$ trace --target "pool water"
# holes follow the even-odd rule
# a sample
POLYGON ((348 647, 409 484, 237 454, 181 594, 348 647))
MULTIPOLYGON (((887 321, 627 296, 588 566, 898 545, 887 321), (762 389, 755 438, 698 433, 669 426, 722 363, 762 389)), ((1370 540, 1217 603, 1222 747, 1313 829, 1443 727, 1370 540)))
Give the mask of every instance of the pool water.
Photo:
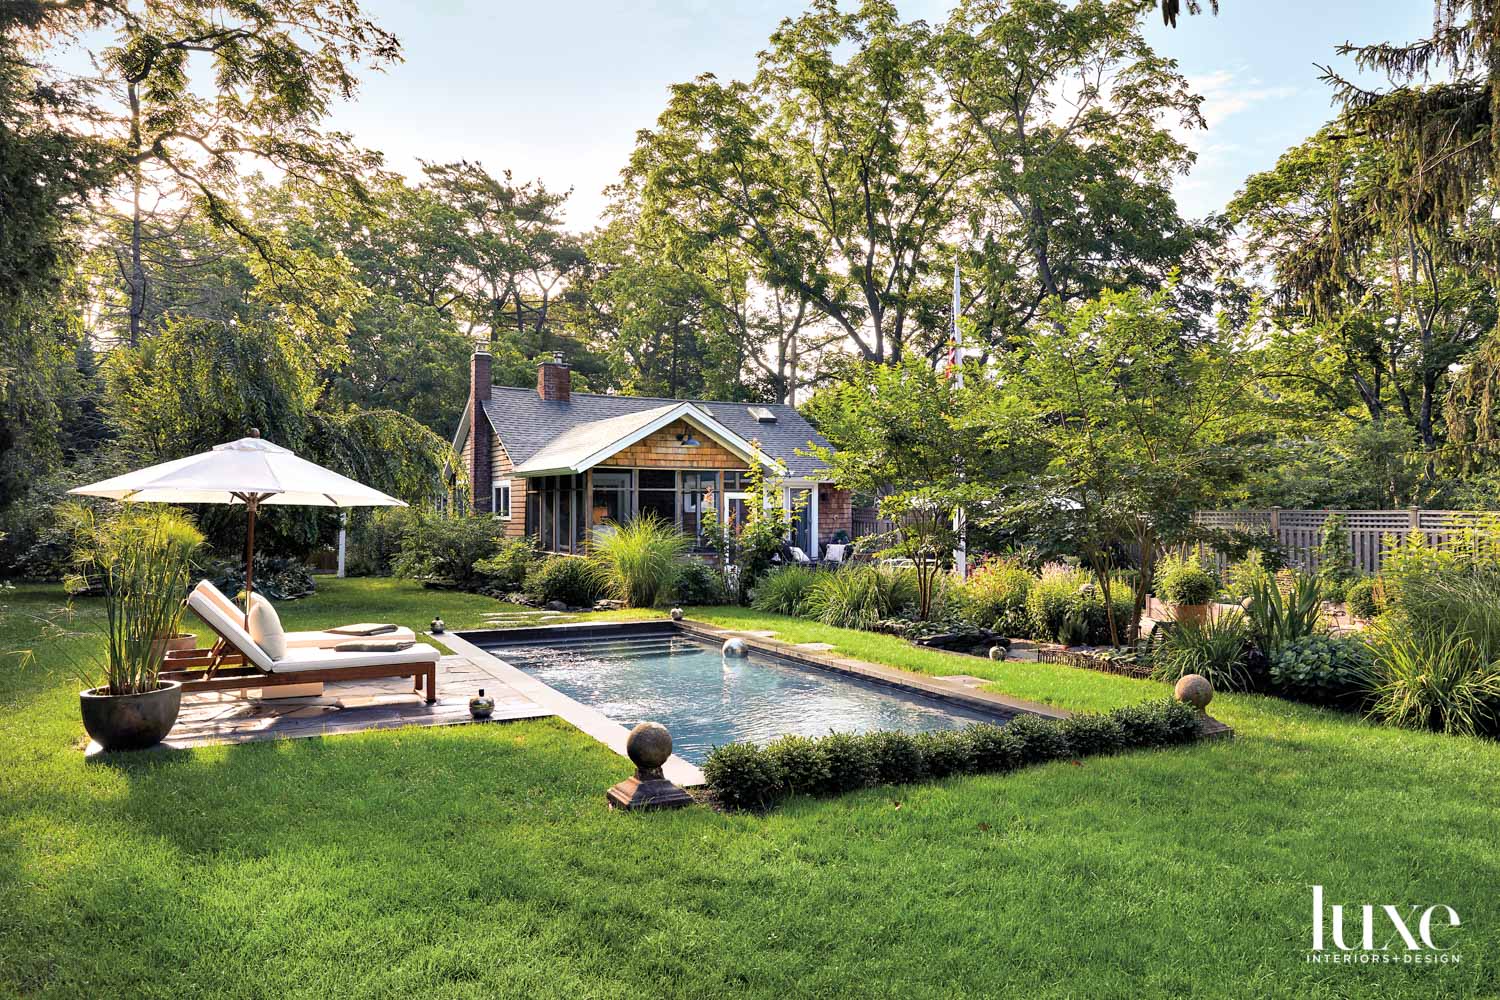
POLYGON ((676 633, 550 640, 545 644, 490 647, 493 654, 557 690, 628 727, 648 719, 662 723, 672 734, 675 753, 700 765, 714 746, 741 740, 764 745, 785 734, 816 736, 830 732, 929 731, 961 728, 975 722, 999 723, 997 716, 909 691, 826 670, 753 654, 747 658, 724 658, 717 647, 676 633))

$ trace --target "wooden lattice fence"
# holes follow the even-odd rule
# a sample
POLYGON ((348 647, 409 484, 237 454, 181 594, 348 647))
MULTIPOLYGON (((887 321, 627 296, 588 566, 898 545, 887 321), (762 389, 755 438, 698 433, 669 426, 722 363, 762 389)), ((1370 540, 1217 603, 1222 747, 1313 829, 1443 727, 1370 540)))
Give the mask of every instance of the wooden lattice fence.
MULTIPOLYGON (((1333 514, 1344 515, 1355 566, 1366 573, 1378 572, 1385 538, 1420 531, 1431 545, 1439 545, 1456 541, 1475 531, 1500 536, 1500 512, 1409 509, 1399 510, 1294 510, 1276 508, 1263 510, 1197 512, 1194 522, 1208 528, 1266 533, 1275 538, 1286 551, 1291 562, 1303 570, 1316 570, 1318 562, 1316 550, 1321 541, 1323 524, 1333 514)), ((1221 570, 1226 560, 1222 554, 1214 553, 1221 570)))

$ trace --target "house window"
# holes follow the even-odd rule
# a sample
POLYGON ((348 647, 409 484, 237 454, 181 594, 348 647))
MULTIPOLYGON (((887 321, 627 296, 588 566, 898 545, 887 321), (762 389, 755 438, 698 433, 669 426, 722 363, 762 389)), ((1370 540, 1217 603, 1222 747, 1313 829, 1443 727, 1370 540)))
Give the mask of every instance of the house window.
POLYGON ((592 508, 589 524, 597 527, 611 522, 618 524, 628 520, 631 514, 630 496, 632 475, 630 471, 603 471, 595 470, 592 475, 593 485, 592 508))
POLYGON ((511 480, 496 480, 492 487, 492 510, 495 517, 506 520, 511 518, 511 480))
POLYGON ((677 474, 674 470, 642 469, 637 472, 638 486, 638 497, 637 510, 640 516, 652 515, 669 525, 677 523, 677 474))
POLYGON ((719 476, 717 472, 682 472, 681 477, 681 530, 693 540, 698 547, 705 547, 706 541, 703 535, 703 510, 717 502, 719 476))

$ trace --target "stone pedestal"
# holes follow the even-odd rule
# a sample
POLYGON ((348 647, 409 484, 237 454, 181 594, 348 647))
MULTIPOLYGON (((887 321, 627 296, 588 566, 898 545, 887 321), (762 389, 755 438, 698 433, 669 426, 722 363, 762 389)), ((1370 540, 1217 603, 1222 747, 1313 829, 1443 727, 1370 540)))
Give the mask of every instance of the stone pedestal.
POLYGON ((627 810, 673 808, 689 805, 694 801, 687 792, 663 778, 644 780, 637 776, 633 776, 608 789, 606 796, 609 807, 627 810))
POLYGON ((672 740, 666 728, 655 722, 642 722, 632 730, 626 741, 626 752, 637 768, 636 774, 608 789, 606 799, 610 807, 628 810, 674 808, 689 805, 694 801, 685 791, 664 778, 662 767, 672 753, 672 740))

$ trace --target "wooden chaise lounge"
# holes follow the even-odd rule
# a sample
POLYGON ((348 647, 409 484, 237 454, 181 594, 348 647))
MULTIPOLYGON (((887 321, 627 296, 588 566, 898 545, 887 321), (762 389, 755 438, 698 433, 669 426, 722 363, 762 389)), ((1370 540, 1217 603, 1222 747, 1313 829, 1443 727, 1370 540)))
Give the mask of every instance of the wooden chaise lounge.
MULTIPOLYGON (((242 614, 230 603, 231 613, 226 613, 220 602, 229 603, 217 591, 211 596, 201 584, 189 596, 187 605, 219 638, 212 647, 171 654, 165 659, 161 680, 181 681, 184 692, 251 689, 322 682, 326 683, 393 677, 411 677, 416 692, 425 693, 426 703, 436 702, 436 669, 440 651, 430 645, 416 644, 402 650, 340 651, 327 646, 354 641, 351 636, 326 633, 288 633, 287 656, 274 661, 250 636, 242 624, 242 614)), ((411 641, 414 635, 407 629, 374 638, 411 641)))

